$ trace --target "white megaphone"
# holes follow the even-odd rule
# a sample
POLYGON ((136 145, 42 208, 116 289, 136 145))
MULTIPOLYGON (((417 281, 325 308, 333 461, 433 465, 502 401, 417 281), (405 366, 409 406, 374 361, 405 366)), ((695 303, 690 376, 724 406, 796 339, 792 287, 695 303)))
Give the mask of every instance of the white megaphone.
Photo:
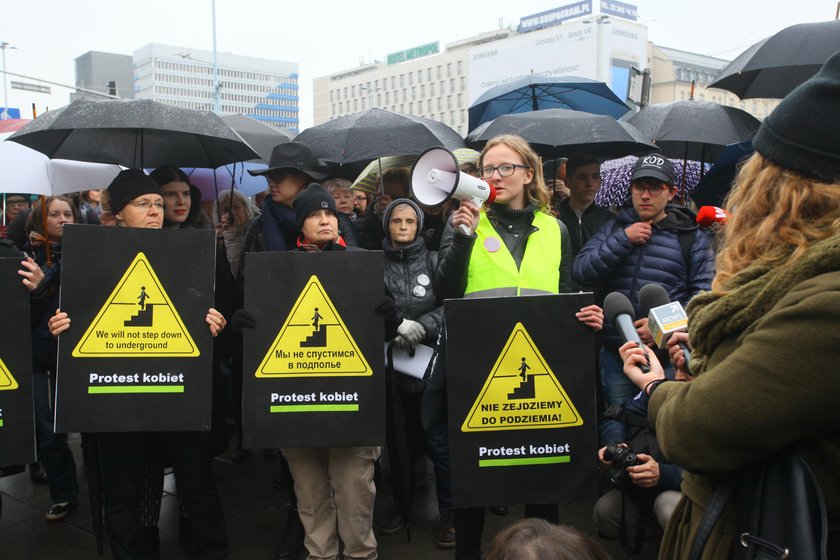
MULTIPOLYGON (((451 198, 458 200, 469 200, 479 208, 487 201, 493 202, 496 194, 495 190, 489 183, 468 174, 459 171, 459 165, 455 155, 450 151, 444 148, 431 148, 423 152, 412 168, 411 177, 411 189, 413 198, 422 205, 432 207, 442 204, 451 198)), ((465 235, 469 235, 469 229, 462 224, 461 229, 465 235)))

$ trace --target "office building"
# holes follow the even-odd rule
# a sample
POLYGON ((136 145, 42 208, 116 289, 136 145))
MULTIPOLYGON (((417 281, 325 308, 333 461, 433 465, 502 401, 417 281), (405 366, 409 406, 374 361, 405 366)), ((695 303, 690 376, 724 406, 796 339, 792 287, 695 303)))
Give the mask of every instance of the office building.
MULTIPOLYGON (((132 57, 127 55, 93 51, 89 51, 75 59, 75 85, 80 88, 118 96, 125 99, 134 99, 134 71, 132 57)), ((70 96, 71 101, 81 98, 96 100, 104 99, 104 97, 81 91, 77 91, 70 96)))
POLYGON ((133 55, 135 96, 191 109, 212 110, 218 105, 219 114, 241 114, 297 132, 299 125, 298 65, 294 63, 225 53, 217 53, 216 67, 218 84, 214 83, 213 53, 209 51, 151 43, 135 51, 133 55))

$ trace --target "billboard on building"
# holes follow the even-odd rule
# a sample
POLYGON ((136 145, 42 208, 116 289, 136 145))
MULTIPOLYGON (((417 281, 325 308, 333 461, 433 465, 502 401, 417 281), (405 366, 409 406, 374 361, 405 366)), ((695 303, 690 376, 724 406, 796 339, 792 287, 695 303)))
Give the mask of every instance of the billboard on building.
POLYGON ((522 33, 534 31, 558 25, 570 19, 592 14, 592 0, 581 0, 581 1, 521 18, 518 31, 522 33))
POLYGON ((645 26, 630 21, 615 19, 607 19, 598 24, 593 20, 576 21, 472 48, 469 54, 469 88, 470 104, 490 88, 530 75, 554 77, 561 76, 575 76, 605 81, 621 99, 625 99, 630 66, 646 68, 647 31, 645 26))

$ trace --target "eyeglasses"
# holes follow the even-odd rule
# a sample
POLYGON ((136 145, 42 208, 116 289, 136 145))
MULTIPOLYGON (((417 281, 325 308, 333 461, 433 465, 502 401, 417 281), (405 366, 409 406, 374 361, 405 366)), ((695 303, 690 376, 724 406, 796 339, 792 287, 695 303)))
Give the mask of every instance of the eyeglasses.
POLYGON ((147 212, 153 207, 158 210, 163 210, 164 206, 163 202, 159 201, 152 202, 145 200, 139 201, 132 201, 131 204, 134 207, 143 211, 147 212))
POLYGON ((480 178, 485 179, 490 179, 497 170, 501 178, 513 175, 517 168, 530 169, 530 166, 518 164, 503 164, 499 166, 485 166, 480 169, 480 178))
POLYGON ((28 207, 30 203, 24 200, 11 200, 7 199, 6 202, 7 206, 20 207, 28 207))
POLYGON ((647 190, 651 196, 658 196, 669 187, 664 183, 653 184, 645 182, 633 182, 631 186, 632 193, 638 195, 642 195, 647 190))

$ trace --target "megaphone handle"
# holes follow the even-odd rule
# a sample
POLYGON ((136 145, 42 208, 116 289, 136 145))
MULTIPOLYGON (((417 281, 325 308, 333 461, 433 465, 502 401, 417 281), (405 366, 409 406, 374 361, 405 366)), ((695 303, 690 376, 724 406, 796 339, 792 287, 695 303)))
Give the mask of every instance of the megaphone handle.
POLYGON ((461 224, 459 227, 461 232, 466 236, 470 236, 471 235, 470 228, 465 224, 461 224))

